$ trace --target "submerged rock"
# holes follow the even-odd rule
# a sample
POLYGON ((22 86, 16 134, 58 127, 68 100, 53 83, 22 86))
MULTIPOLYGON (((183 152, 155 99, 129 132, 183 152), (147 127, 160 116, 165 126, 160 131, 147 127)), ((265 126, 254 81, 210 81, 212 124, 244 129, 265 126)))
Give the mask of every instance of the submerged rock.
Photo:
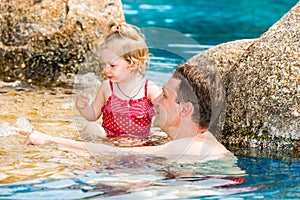
POLYGON ((299 149, 300 133, 300 28, 300 1, 295 7, 294 7, 267 31, 257 39, 236 41, 223 44, 212 48, 190 59, 189 62, 195 64, 206 65, 205 60, 212 59, 215 63, 223 79, 227 94, 225 129, 224 131, 223 142, 229 144, 243 144, 241 145, 268 147, 289 147, 299 149))
POLYGON ((93 45, 101 40, 108 24, 113 20, 120 22, 124 21, 124 15, 121 8, 121 0, 93 0, 89 1, 75 0, 26 0, 20 1, 18 0, 0 1, 0 25, 1 29, 0 36, 0 79, 4 81, 14 81, 19 80, 36 85, 55 85, 69 82, 73 82, 67 79, 73 79, 74 74, 88 71, 101 72, 97 55, 92 54, 93 45))

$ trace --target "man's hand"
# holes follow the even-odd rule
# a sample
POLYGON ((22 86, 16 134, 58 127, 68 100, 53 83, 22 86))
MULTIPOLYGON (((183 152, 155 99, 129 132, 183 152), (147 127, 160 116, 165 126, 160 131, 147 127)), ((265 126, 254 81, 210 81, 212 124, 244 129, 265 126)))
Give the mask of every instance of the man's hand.
POLYGON ((47 135, 37 131, 33 131, 31 132, 19 129, 17 130, 16 131, 22 135, 28 136, 27 137, 25 141, 25 144, 32 145, 44 145, 51 142, 51 137, 53 136, 47 135))

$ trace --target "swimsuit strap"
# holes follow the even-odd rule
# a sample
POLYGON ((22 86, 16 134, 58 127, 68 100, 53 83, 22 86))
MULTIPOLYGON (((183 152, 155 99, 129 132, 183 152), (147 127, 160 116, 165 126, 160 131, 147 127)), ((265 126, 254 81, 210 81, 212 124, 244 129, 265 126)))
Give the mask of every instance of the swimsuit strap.
POLYGON ((145 85, 145 89, 144 87, 145 93, 145 97, 147 97, 147 92, 148 80, 146 80, 145 85))
MULTIPOLYGON (((148 80, 146 80, 144 88, 145 92, 144 96, 145 95, 147 98, 147 92, 148 80)), ((113 92, 111 93, 114 93, 113 84, 110 80, 109 82, 111 91, 113 92)))
POLYGON ((110 80, 109 82, 111 91, 113 92, 111 93, 114 93, 113 86, 113 84, 110 80))

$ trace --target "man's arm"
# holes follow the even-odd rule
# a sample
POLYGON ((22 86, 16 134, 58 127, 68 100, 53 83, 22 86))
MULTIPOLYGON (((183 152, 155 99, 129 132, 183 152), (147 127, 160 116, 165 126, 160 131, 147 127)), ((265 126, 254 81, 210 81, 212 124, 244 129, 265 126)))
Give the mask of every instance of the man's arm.
POLYGON ((121 153, 122 151, 118 148, 103 144, 89 143, 77 141, 65 138, 53 136, 36 131, 30 132, 22 130, 17 130, 17 132, 23 135, 27 136, 27 138, 25 142, 26 144, 35 145, 43 145, 51 143, 56 143, 56 144, 77 149, 88 151, 92 153, 108 153, 115 152, 121 153))
POLYGON ((37 145, 43 145, 51 143, 56 143, 56 144, 77 149, 88 151, 91 153, 97 153, 95 154, 104 153, 126 153, 124 152, 130 153, 143 154, 162 155, 166 155, 172 153, 169 148, 170 147, 172 142, 169 142, 163 145, 157 146, 132 147, 125 147, 121 148, 119 147, 115 147, 108 145, 98 143, 82 142, 69 139, 50 135, 42 133, 38 131, 34 131, 30 133, 30 132, 22 130, 17 130, 17 132, 23 135, 27 136, 27 138, 25 142, 26 144, 37 145))

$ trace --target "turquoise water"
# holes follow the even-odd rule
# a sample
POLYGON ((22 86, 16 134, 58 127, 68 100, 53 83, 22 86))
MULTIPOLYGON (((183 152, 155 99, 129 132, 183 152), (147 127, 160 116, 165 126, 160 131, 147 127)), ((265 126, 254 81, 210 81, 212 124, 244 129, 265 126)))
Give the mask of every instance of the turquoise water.
POLYGON ((187 34, 201 44, 208 45, 214 45, 238 39, 253 38, 258 37, 277 21, 291 8, 299 1, 295 0, 209 0, 170 0, 124 0, 123 3, 127 22, 143 27, 155 26, 162 27, 178 31, 184 34, 187 34))
MULTIPOLYGON (((252 149, 249 157, 238 151, 232 151, 239 157, 236 163, 218 161, 199 163, 165 165, 162 159, 143 156, 127 156, 117 157, 112 161, 99 168, 95 166, 89 171, 81 170, 72 171, 73 175, 67 178, 41 180, 35 179, 17 183, 0 185, 0 199, 136 199, 255 199, 300 199, 300 164, 299 159, 292 156, 288 157, 284 154, 276 155, 276 160, 273 155, 277 153, 261 154, 260 150, 252 149), (253 154, 259 157, 253 158, 253 154)), ((147 77, 161 83, 167 80, 178 63, 183 63, 192 56, 214 45, 233 40, 258 37, 264 32, 294 5, 296 4, 297 0, 206 0, 153 0, 149 1, 135 0, 123 0, 126 21, 141 27, 146 33, 152 55, 151 64, 147 77)))
POLYGON ((172 71, 175 67, 177 63, 182 63, 192 56, 197 54, 210 47, 222 43, 242 39, 249 39, 256 38, 266 31, 296 4, 298 0, 169 0, 123 0, 123 5, 126 21, 142 28, 156 27, 163 28, 177 32, 177 36, 180 34, 185 37, 184 42, 185 45, 181 45, 182 38, 173 39, 169 33, 151 34, 146 34, 149 43, 156 43, 155 47, 159 46, 159 42, 171 43, 175 42, 182 52, 186 52, 184 56, 175 56, 171 50, 172 56, 170 56, 165 53, 159 55, 156 48, 151 50, 154 55, 150 66, 149 77, 154 80, 161 83, 168 79, 172 71), (198 44, 196 45, 191 41, 185 41, 189 38, 198 44), (158 80, 156 72, 160 77, 158 80))
POLYGON ((105 169, 84 171, 79 171, 69 178, 38 181, 33 180, 28 183, 19 183, 14 185, 0 186, 0 199, 103 199, 178 199, 300 199, 300 190, 299 188, 300 178, 299 174, 300 162, 285 162, 281 160, 266 158, 246 158, 240 157, 237 163, 232 165, 222 161, 212 161, 204 163, 178 164, 168 166, 159 164, 155 160, 150 158, 133 156, 124 157, 117 159, 105 169), (239 172, 238 166, 245 171, 239 172))

